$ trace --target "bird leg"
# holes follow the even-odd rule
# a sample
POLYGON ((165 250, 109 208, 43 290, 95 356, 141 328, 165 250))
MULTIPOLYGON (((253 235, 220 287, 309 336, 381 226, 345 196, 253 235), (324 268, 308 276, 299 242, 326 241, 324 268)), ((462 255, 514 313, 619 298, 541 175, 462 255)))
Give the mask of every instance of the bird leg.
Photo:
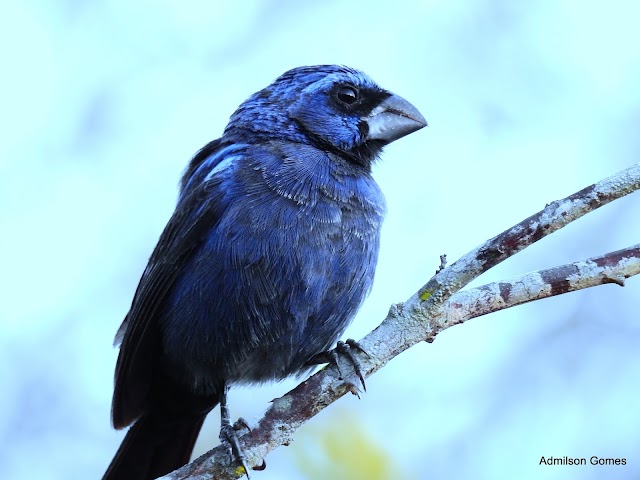
MULTIPOLYGON (((229 384, 225 383, 220 401, 221 423, 220 433, 219 437, 221 441, 229 446, 235 461, 243 467, 247 478, 250 479, 249 473, 249 469, 246 464, 246 459, 243 451, 239 443, 235 426, 231 424, 229 409, 227 403, 227 396, 229 389, 229 384)), ((244 420, 240 418, 239 422, 248 428, 248 426, 244 420)))
POLYGON ((342 372, 340 367, 339 358, 341 356, 345 357, 350 364, 361 383, 364 391, 366 392, 366 386, 360 362, 353 353, 354 349, 364 354, 368 357, 371 356, 361 346, 358 342, 352 339, 348 339, 344 342, 342 341, 338 341, 335 349, 317 354, 305 364, 309 366, 327 363, 335 363, 341 379, 343 377, 342 372))

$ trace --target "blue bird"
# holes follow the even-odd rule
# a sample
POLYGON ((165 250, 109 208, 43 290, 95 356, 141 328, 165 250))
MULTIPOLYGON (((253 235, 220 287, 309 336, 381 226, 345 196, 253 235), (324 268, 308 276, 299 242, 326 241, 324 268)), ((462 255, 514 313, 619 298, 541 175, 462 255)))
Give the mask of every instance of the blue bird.
POLYGON ((233 113, 222 136, 198 151, 183 174, 177 207, 161 235, 139 283, 129 311, 115 338, 121 346, 116 366, 112 413, 113 426, 119 430, 133 423, 103 478, 108 479, 154 479, 187 463, 206 415, 220 402, 222 419, 221 440, 227 442, 239 462, 246 467, 230 423, 226 395, 230 385, 261 383, 307 372, 343 333, 371 288, 378 254, 380 229, 385 211, 385 199, 371 175, 371 166, 385 145, 428 124, 412 104, 373 83, 363 72, 343 66, 326 65, 296 68, 283 74, 267 87, 251 96, 233 113))

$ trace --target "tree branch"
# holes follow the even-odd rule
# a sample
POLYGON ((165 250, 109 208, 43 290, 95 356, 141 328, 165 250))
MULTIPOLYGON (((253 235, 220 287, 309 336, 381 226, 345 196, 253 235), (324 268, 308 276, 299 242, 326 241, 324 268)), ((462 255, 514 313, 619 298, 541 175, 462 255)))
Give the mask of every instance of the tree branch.
MULTIPOLYGON (((381 368, 401 352, 422 341, 431 341, 441 331, 464 320, 530 301, 605 283, 624 284, 624 279, 640 273, 640 245, 635 246, 592 259, 523 275, 506 282, 493 283, 458 293, 460 289, 489 269, 535 242, 586 214, 618 198, 640 189, 640 163, 563 199, 552 202, 540 211, 474 249, 450 266, 442 269, 405 303, 392 306, 385 320, 360 342, 370 356, 359 355, 363 372, 367 377, 381 368)), ((240 437, 249 465, 261 465, 269 452, 280 445, 287 445, 292 441, 294 432, 306 421, 348 392, 357 394, 358 379, 341 379, 335 366, 329 365, 280 398, 274 400, 264 416, 252 430, 240 437)), ((219 446, 191 463, 161 478, 168 480, 189 479, 198 480, 239 478, 245 471, 232 464, 226 448, 219 446)))
POLYGON ((443 323, 449 326, 463 322, 469 319, 532 301, 608 283, 624 286, 626 278, 640 274, 640 244, 637 245, 601 256, 582 261, 525 274, 506 281, 490 283, 473 289, 460 291, 451 297, 444 306, 443 323))

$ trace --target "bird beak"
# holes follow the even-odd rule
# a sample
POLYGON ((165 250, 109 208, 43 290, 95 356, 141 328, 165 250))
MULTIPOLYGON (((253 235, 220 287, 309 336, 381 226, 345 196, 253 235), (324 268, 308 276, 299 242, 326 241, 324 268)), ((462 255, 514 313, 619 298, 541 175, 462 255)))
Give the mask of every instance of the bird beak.
POLYGON ((375 108, 365 120, 369 127, 369 131, 367 135, 367 140, 379 140, 389 143, 427 126, 427 122, 417 108, 400 96, 392 94, 392 95, 375 108))

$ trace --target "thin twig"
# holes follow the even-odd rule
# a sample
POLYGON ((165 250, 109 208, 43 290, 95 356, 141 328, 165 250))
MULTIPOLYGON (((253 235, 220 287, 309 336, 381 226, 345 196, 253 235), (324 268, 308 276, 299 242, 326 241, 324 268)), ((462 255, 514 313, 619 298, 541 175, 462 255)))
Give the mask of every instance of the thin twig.
POLYGON ((626 278, 640 274, 640 244, 631 247, 586 260, 539 271, 532 272, 504 281, 491 283, 475 288, 461 291, 452 296, 445 305, 443 323, 449 326, 460 323, 466 320, 532 301, 609 283, 624 286, 626 278))

